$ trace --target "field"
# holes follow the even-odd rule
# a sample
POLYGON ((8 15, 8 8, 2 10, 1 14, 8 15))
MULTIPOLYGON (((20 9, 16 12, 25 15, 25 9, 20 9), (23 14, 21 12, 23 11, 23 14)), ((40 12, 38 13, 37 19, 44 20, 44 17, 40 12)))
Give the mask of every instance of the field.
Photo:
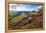
POLYGON ((42 8, 38 10, 40 11, 38 12, 37 12, 33 10, 32 12, 28 11, 21 11, 23 12, 15 11, 17 12, 13 11, 9 11, 9 17, 8 21, 9 19, 8 26, 9 31, 10 30, 23 29, 38 29, 43 28, 43 8, 42 8))

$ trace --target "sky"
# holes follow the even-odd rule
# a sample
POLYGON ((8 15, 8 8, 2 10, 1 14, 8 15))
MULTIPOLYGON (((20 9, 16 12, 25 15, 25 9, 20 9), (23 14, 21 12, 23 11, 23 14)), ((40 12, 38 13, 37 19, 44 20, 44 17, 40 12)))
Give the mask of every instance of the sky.
POLYGON ((9 4, 9 10, 12 11, 10 10, 17 11, 34 11, 32 10, 38 11, 38 9, 42 8, 42 5, 34 4, 9 4))

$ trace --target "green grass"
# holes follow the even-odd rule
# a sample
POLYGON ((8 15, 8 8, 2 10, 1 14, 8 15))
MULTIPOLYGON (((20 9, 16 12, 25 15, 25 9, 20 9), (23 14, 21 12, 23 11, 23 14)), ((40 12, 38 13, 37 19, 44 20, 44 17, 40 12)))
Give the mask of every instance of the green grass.
POLYGON ((25 17, 23 16, 17 16, 9 20, 9 24, 14 25, 15 23, 25 17))

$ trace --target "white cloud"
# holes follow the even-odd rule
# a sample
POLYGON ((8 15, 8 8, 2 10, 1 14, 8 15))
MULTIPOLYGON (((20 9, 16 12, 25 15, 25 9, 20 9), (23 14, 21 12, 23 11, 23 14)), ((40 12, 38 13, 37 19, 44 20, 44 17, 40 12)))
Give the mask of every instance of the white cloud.
POLYGON ((9 8, 10 11, 13 11, 11 10, 15 11, 16 9, 9 8))
MULTIPOLYGON (((17 7, 13 8, 12 9, 10 4, 9 9, 9 10, 20 11, 32 11, 34 9, 26 8, 26 7, 21 5, 21 6, 18 5, 17 7), (15 10, 15 8, 16 8, 16 9, 15 10)), ((12 5, 13 5, 13 4, 12 3, 12 5)))
POLYGON ((14 6, 18 4, 9 4, 9 10, 16 10, 12 7, 16 7, 14 6))
POLYGON ((18 4, 9 4, 9 7, 17 5, 18 4))
POLYGON ((18 6, 20 7, 16 7, 16 9, 13 8, 9 8, 9 10, 20 11, 31 11, 35 9, 33 8, 34 9, 30 8, 29 8, 22 6, 18 6))
MULTIPOLYGON (((32 10, 38 11, 38 9, 39 9, 43 6, 39 6, 34 8, 29 8, 25 6, 27 5, 21 4, 9 4, 9 10, 18 11, 34 11, 32 10), (14 8, 10 7, 13 6, 14 6, 14 8), (16 6, 16 7, 15 8, 15 6, 16 6)), ((29 4, 28 6, 30 6, 29 4)))
POLYGON ((33 9, 36 11, 40 11, 39 10, 37 10, 42 8, 42 6, 38 6, 38 7, 33 9))
MULTIPOLYGON (((9 4, 9 10, 18 11, 32 11, 33 9, 25 7, 28 5, 20 4, 9 4), (15 8, 15 6, 16 6, 16 7, 15 8)), ((29 4, 28 6, 30 6, 29 4)))
POLYGON ((23 11, 24 9, 24 7, 16 7, 16 11, 23 11))
POLYGON ((34 9, 23 7, 16 7, 16 11, 32 11, 34 9))
POLYGON ((42 6, 39 6, 38 9, 42 8, 42 6))

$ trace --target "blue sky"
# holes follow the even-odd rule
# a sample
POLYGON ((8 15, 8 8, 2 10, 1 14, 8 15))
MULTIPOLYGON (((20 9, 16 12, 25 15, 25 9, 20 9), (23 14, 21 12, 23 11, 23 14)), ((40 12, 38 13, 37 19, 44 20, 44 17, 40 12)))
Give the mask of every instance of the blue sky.
POLYGON ((42 7, 42 5, 34 4, 9 4, 9 10, 18 11, 34 11, 32 10, 38 11, 38 9, 42 7))

